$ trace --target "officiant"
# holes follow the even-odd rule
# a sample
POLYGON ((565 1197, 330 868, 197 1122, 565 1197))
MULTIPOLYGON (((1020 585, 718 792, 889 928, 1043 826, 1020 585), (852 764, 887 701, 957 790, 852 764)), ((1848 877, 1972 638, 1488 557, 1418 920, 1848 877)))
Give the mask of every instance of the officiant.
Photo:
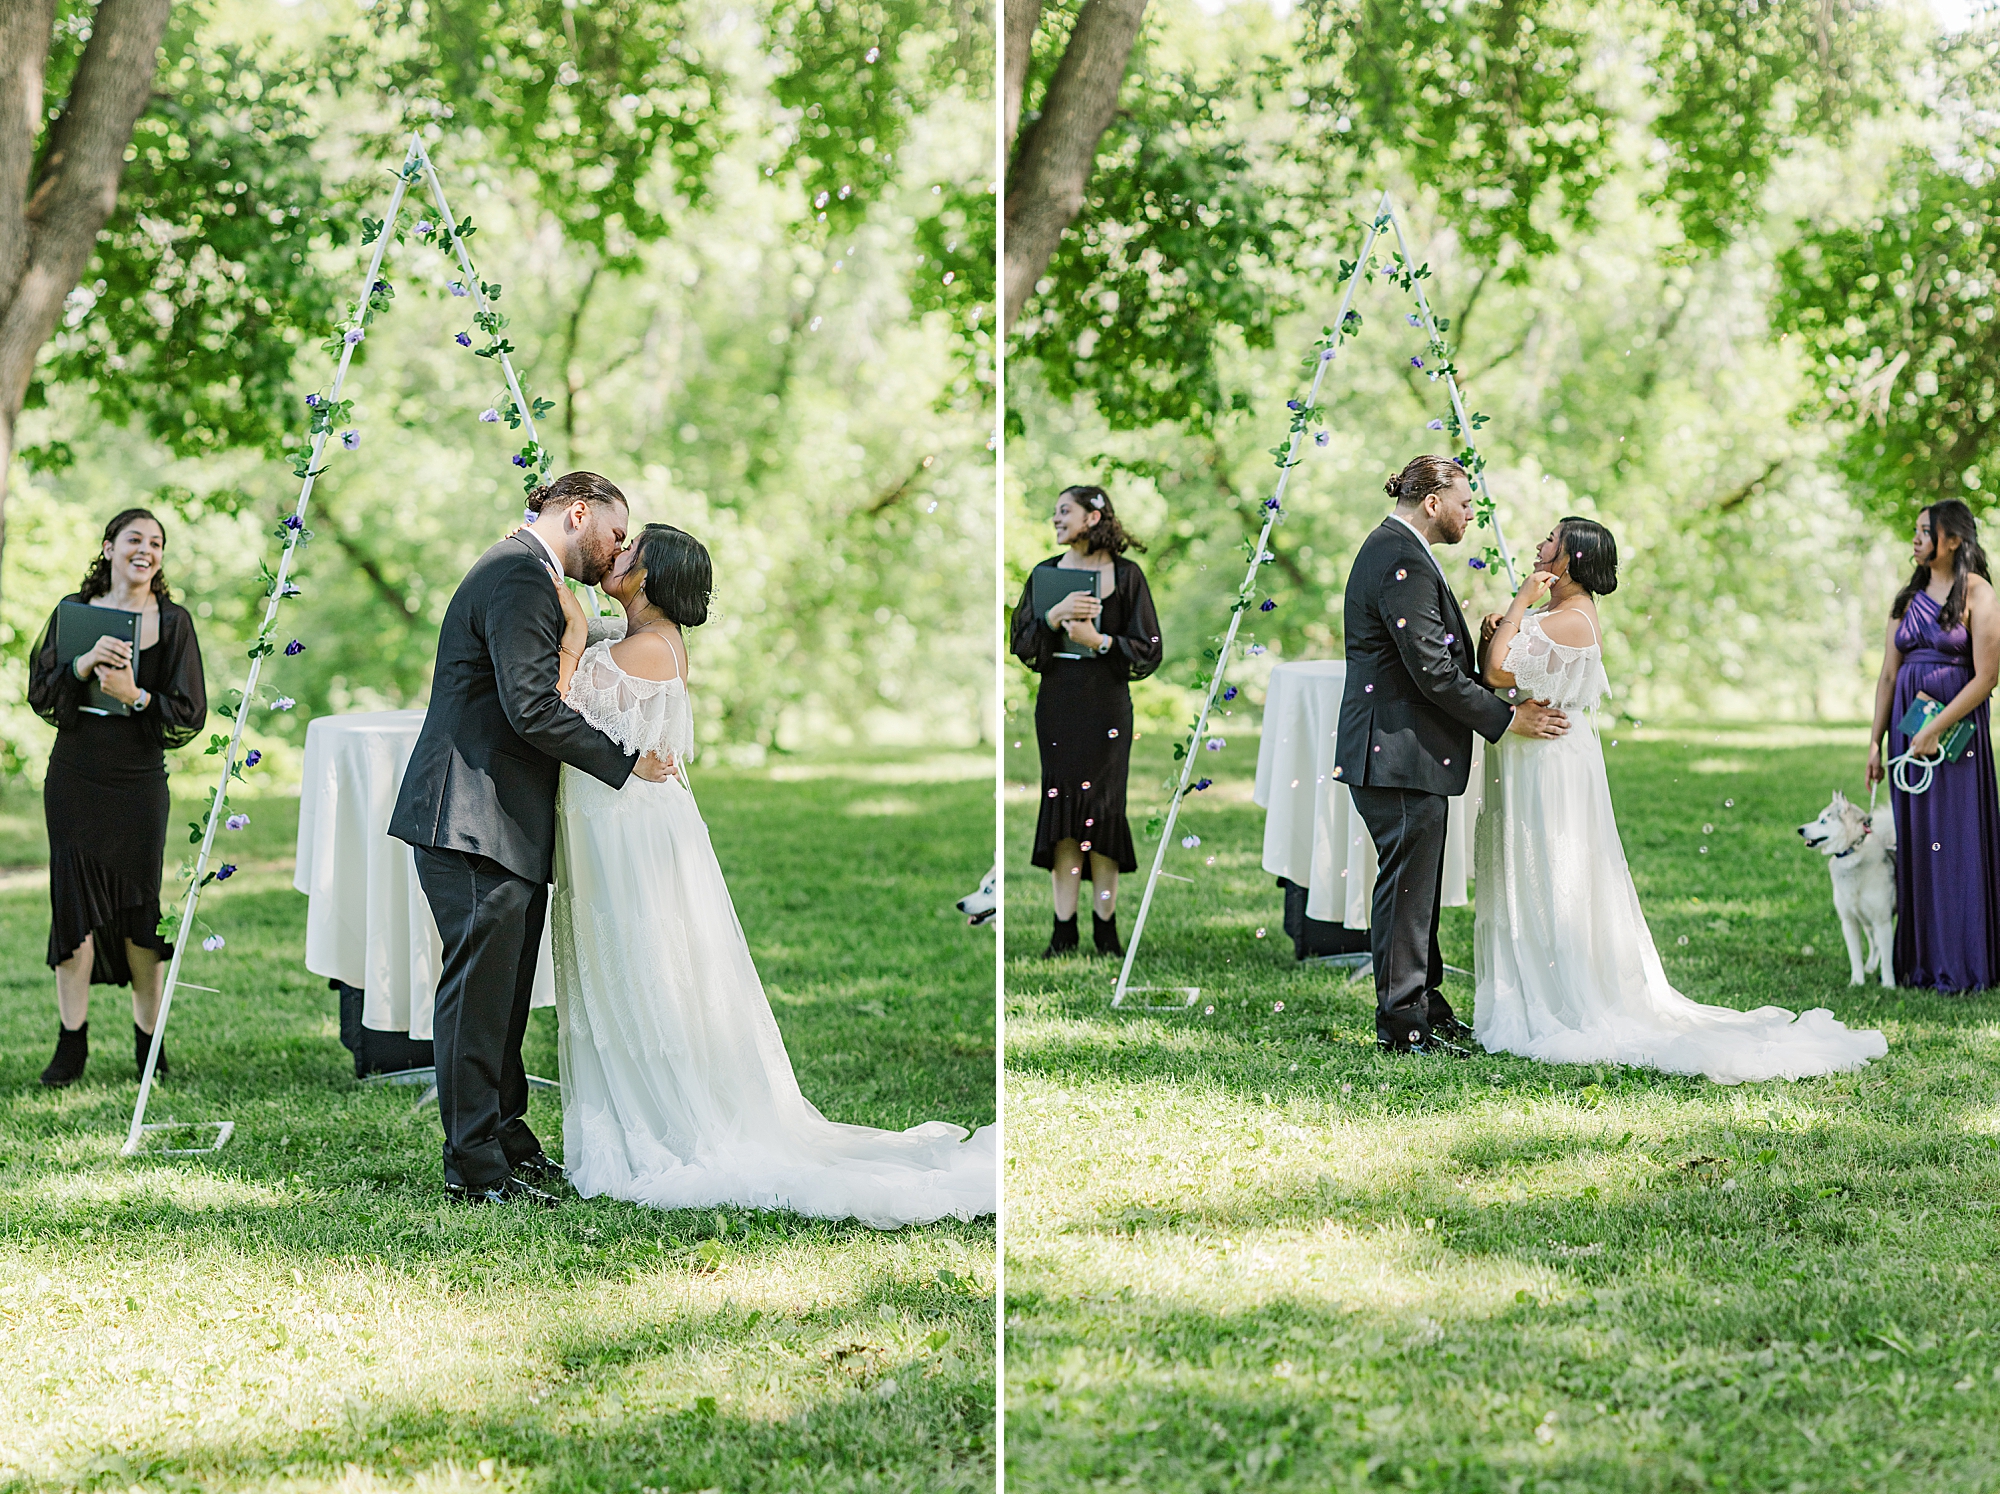
POLYGON ((1042 769, 1041 804, 1031 864, 1051 872, 1055 922, 1045 959, 1073 953, 1080 947, 1078 909, 1082 881, 1092 882, 1093 954, 1122 957, 1115 923, 1118 874, 1137 871, 1137 861, 1125 811, 1133 722, 1129 682, 1153 674, 1163 658, 1159 624, 1144 572, 1126 553, 1145 549, 1122 528, 1108 494, 1097 486, 1071 486, 1059 494, 1052 517, 1055 539, 1065 549, 1031 571, 1013 617, 1011 645, 1015 656, 1040 677, 1034 721, 1042 769))
MULTIPOLYGON (((41 1075, 43 1085, 62 1088, 83 1076, 88 1056, 88 996, 92 984, 131 986, 136 1065, 143 1070, 173 946, 158 935, 160 891, 170 799, 164 751, 192 741, 206 722, 203 664, 192 618, 172 597, 165 578, 166 538, 159 520, 142 507, 118 513, 105 528, 100 550, 77 591, 58 603, 31 658, 29 703, 58 732, 43 784, 52 907, 47 962, 56 974, 59 1033, 55 1057, 41 1075)), ((164 1050, 155 1073, 169 1072, 164 1050)))

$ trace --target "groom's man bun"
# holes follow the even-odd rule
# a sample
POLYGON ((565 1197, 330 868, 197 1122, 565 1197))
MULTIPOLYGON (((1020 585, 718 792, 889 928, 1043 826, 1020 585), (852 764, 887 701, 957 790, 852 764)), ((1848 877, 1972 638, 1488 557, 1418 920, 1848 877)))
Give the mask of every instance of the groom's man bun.
POLYGON ((537 487, 527 498, 526 505, 528 512, 539 515, 546 506, 552 505, 560 509, 580 499, 596 504, 616 504, 629 507, 626 498, 618 487, 600 475, 585 471, 565 473, 552 482, 537 487))
POLYGON ((1416 505, 1432 494, 1448 489, 1465 472, 1454 459, 1434 455, 1420 455, 1410 460, 1400 472, 1391 476, 1385 484, 1385 492, 1400 505, 1416 505))

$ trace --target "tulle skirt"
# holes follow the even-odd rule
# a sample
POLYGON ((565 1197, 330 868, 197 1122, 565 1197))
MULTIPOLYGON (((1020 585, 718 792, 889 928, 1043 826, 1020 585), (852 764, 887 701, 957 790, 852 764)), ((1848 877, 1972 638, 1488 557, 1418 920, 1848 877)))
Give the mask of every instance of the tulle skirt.
POLYGON ((1823 1007, 1797 1014, 1773 1005, 1745 1011, 1696 1003, 1670 987, 1623 855, 1597 733, 1574 712, 1574 725, 1565 737, 1547 741, 1509 734, 1486 753, 1484 797, 1475 833, 1475 1036, 1484 1048, 1552 1062, 1630 1064, 1727 1083, 1805 1077, 1858 1068, 1887 1053, 1886 1038, 1876 1030, 1849 1030, 1823 1007))
POLYGON ((994 1212, 997 1203, 996 1132, 933 1121, 899 1133, 828 1121, 801 1093, 695 800, 679 781, 656 784, 634 778, 616 790, 565 765, 561 775, 552 923, 567 1173, 583 1197, 605 1195, 662 1208, 744 1205, 892 1228, 950 1217, 967 1220, 994 1212))

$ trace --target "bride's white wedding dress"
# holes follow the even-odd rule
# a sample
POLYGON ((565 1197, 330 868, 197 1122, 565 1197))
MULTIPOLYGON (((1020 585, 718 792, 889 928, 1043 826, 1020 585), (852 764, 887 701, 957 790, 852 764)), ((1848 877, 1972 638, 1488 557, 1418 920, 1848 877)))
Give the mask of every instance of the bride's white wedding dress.
MULTIPOLYGON (((634 777, 618 790, 565 765, 559 787, 552 936, 559 1020, 565 1168, 577 1191, 666 1208, 729 1205, 782 1209, 822 1218, 854 1218, 877 1228, 990 1214, 996 1209, 996 1136, 990 1125, 971 1137, 959 1126, 934 1121, 899 1133, 828 1121, 801 1093, 694 798, 683 777, 656 784, 634 777)), ((684 763, 694 747, 692 717, 685 682, 644 680, 624 673, 602 641, 587 648, 565 699, 627 750, 673 752, 684 763)))
POLYGON ((1880 1031, 1848 1029, 1823 1007, 1798 1014, 1771 1005, 1747 1012, 1696 1003, 1672 988, 1665 975, 1622 852, 1593 711, 1609 688, 1597 643, 1577 649, 1551 640, 1535 613, 1526 617, 1503 662, 1525 698, 1546 698, 1570 715, 1570 731, 1547 741, 1509 733, 1486 752, 1483 799, 1475 835, 1476 1038, 1484 1048, 1552 1062, 1630 1064, 1731 1083, 1855 1070, 1888 1050, 1880 1031))

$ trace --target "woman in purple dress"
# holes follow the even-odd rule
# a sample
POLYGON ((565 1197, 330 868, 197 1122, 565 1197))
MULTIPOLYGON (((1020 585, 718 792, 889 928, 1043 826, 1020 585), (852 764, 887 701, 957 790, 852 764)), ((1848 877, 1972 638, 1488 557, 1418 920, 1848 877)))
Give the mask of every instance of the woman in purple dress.
POLYGON ((1898 841, 1896 869, 1898 914, 1894 966, 1898 984, 1950 992, 1981 990, 2000 985, 2000 809, 1988 702, 2000 671, 2000 615, 1973 514, 1961 500, 1945 500, 1925 508, 1915 521, 1915 573, 1894 601, 1878 687, 1867 770, 1870 786, 1885 777, 1882 737, 1889 736, 1889 756, 1935 757, 1942 736, 1964 718, 1974 723, 1972 741, 1956 762, 1937 764, 1929 788, 1921 794, 1891 793, 1898 841), (1942 702, 1943 708, 1912 738, 1900 724, 1918 699, 1942 702))

